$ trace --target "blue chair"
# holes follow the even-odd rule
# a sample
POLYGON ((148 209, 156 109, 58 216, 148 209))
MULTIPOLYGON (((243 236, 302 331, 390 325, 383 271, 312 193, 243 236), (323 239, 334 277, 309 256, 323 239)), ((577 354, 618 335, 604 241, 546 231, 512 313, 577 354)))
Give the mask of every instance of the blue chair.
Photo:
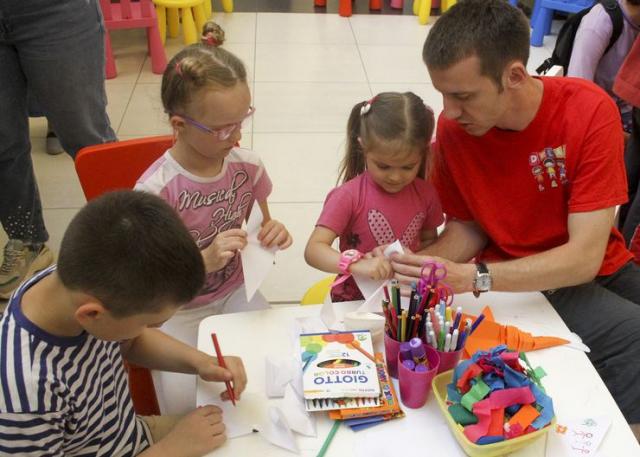
POLYGON ((591 7, 596 2, 593 0, 536 0, 532 14, 531 22, 532 26, 531 42, 531 46, 538 47, 543 46, 543 40, 545 35, 550 33, 553 11, 560 11, 570 13, 577 13, 582 10, 591 7))

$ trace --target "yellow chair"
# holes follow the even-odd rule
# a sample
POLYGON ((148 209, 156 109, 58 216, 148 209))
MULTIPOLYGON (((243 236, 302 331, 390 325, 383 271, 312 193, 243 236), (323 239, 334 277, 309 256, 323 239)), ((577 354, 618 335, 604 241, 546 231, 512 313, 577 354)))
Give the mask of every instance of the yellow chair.
POLYGON ((167 30, 170 37, 177 37, 179 33, 180 21, 180 17, 182 20, 182 30, 185 45, 193 44, 199 41, 201 32, 204 24, 211 13, 211 0, 153 0, 154 5, 155 3, 162 43, 164 44, 166 40, 167 30), (207 3, 209 8, 209 13, 206 12, 207 3))
POLYGON ((331 285, 334 281, 336 276, 332 275, 319 281, 309 288, 305 293, 301 300, 301 305, 323 304, 326 296, 329 292, 331 285))
MULTIPOLYGON (((413 13, 418 16, 419 22, 422 25, 427 25, 430 15, 432 3, 432 0, 414 0, 413 5, 413 13)), ((456 0, 440 0, 440 9, 441 13, 443 13, 456 3, 456 0)))
MULTIPOLYGON (((233 0, 221 0, 222 5, 223 9, 224 12, 229 13, 233 12, 233 9, 234 5, 233 0)), ((212 6, 211 4, 212 0, 205 0, 205 11, 207 18, 210 18, 212 14, 212 6)))

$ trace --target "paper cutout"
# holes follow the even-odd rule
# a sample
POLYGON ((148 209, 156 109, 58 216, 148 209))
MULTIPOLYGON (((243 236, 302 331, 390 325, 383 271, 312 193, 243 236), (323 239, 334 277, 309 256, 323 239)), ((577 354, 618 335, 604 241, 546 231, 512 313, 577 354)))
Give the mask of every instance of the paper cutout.
POLYGON ((265 360, 266 368, 265 379, 267 396, 271 398, 279 398, 285 395, 286 386, 294 379, 294 372, 300 370, 293 357, 267 356, 265 360))
MULTIPOLYGON (((389 281, 378 281, 363 277, 354 275, 355 281, 362 294, 365 299, 365 301, 358 310, 360 312, 382 312, 381 303, 382 299, 385 298, 383 288, 389 281)), ((388 246, 383 253, 388 259, 393 253, 404 254, 404 250, 399 240, 397 240, 388 246)))
POLYGON ((259 205, 255 204, 247 221, 242 225, 247 234, 247 245, 240 251, 247 302, 251 301, 256 292, 275 264, 275 254, 279 247, 267 248, 263 247, 258 239, 258 234, 260 233, 263 215, 259 205))
POLYGON ((478 377, 475 383, 471 389, 463 396, 461 400, 461 404, 469 411, 473 411, 473 405, 477 402, 485 398, 486 395, 490 392, 490 388, 485 384, 481 377, 478 377))
POLYGON ((271 406, 268 410, 268 420, 263 430, 261 430, 261 435, 271 443, 275 445, 296 453, 299 453, 299 449, 296 440, 285 416, 280 408, 271 406))
POLYGON ((317 437, 316 426, 316 418, 307 412, 303 400, 298 395, 290 384, 288 384, 285 389, 284 398, 281 407, 283 413, 291 427, 292 430, 306 436, 317 437))
MULTIPOLYGON (((531 351, 566 344, 570 342, 566 339, 548 336, 533 336, 529 333, 521 330, 514 326, 506 325, 502 325, 496 322, 490 307, 486 306, 481 313, 486 316, 473 333, 466 340, 464 351, 464 355, 467 359, 472 354, 480 350, 485 351, 498 345, 506 344, 509 349, 515 351, 531 351)), ((463 319, 468 318, 475 320, 475 316, 463 314, 463 319)))
POLYGON ((507 423, 509 428, 513 428, 516 424, 520 426, 523 432, 537 417, 541 416, 539 411, 535 408, 528 404, 524 404, 518 411, 507 423))
POLYGON ((384 332, 385 318, 382 316, 377 314, 366 312, 349 312, 345 314, 344 323, 346 330, 370 330, 374 345, 382 340, 384 332))
POLYGON ((570 456, 596 456, 597 450, 605 436, 611 424, 611 418, 607 416, 590 416, 582 418, 574 418, 564 421, 562 425, 558 424, 554 432, 555 436, 559 437, 570 456))

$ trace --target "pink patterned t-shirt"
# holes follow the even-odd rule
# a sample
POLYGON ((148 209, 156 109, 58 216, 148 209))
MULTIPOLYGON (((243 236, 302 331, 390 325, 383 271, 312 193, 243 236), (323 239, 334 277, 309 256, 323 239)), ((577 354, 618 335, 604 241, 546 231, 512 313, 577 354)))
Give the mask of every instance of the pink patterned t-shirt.
MULTIPOLYGON (((339 236, 339 247, 341 252, 351 248, 366 253, 380 245, 387 244, 399 239, 403 245, 415 252, 420 249, 420 235, 422 231, 437 228, 444 220, 441 205, 435 188, 423 179, 417 178, 398 193, 388 193, 374 182, 369 173, 365 172, 331 191, 326 198, 322 212, 316 225, 328 228, 339 236)), ((345 301, 362 299, 360 292, 352 278, 331 289, 333 301, 345 301)))
MULTIPOLYGON (((214 178, 205 178, 193 175, 178 164, 168 151, 153 164, 138 180, 135 189, 149 192, 158 195, 169 203, 178 212, 200 249, 207 248, 218 233, 234 228, 241 228, 242 223, 248 216, 255 201, 265 201, 272 189, 272 184, 261 161, 255 152, 235 147, 225 159, 221 172, 214 178)), ((242 285, 244 281, 240 258, 238 253, 222 270, 207 273, 205 285, 198 297, 184 308, 192 308, 205 305, 224 297, 242 285)))

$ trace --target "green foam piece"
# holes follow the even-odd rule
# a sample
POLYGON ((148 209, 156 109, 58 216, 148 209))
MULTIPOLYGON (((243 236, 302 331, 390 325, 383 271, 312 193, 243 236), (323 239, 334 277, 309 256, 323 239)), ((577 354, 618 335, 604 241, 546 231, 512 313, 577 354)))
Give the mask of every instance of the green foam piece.
POLYGON ((448 410, 455 422, 463 426, 474 424, 478 423, 478 419, 475 415, 460 404, 453 404, 449 406, 448 410))
POLYGON ((480 374, 476 379, 475 385, 463 396, 461 400, 461 404, 469 411, 473 411, 473 405, 477 402, 483 399, 490 393, 491 389, 482 379, 480 374))

